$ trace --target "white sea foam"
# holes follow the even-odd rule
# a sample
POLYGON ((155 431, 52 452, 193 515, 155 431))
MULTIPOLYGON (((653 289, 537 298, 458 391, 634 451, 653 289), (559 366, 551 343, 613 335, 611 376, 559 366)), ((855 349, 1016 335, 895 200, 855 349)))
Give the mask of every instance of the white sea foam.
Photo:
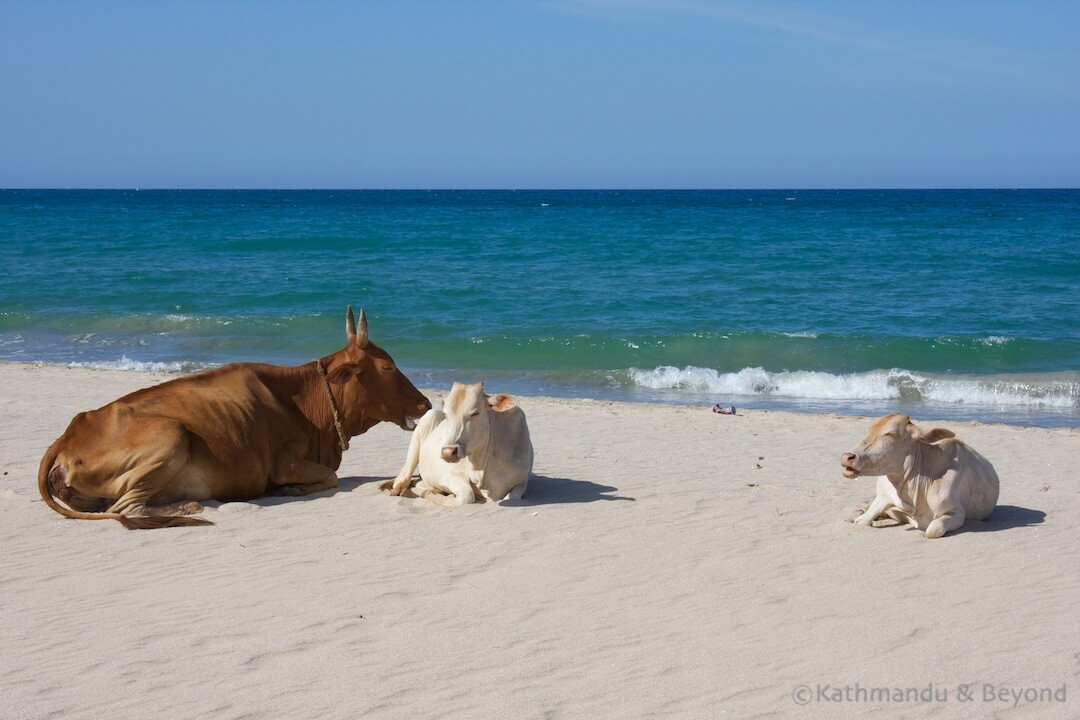
POLYGON ((1053 382, 1035 382, 1000 380, 983 381, 966 379, 943 381, 939 379, 928 380, 922 394, 927 400, 944 403, 961 403, 973 405, 1019 405, 1067 408, 1080 406, 1080 382, 1059 381, 1053 382))
POLYGON ((120 360, 112 361, 78 362, 69 363, 70 367, 110 370, 116 370, 138 372, 176 373, 187 372, 197 369, 196 364, 185 362, 150 362, 133 360, 123 356, 120 360))
POLYGON ((987 378, 929 376, 900 369, 841 374, 808 371, 770 372, 759 367, 743 369, 734 373, 723 373, 710 368, 661 366, 650 370, 633 368, 627 372, 635 386, 653 390, 682 390, 728 396, 750 396, 808 400, 843 401, 876 401, 901 400, 984 406, 1012 405, 1066 408, 1080 406, 1080 380, 1018 380, 987 378))

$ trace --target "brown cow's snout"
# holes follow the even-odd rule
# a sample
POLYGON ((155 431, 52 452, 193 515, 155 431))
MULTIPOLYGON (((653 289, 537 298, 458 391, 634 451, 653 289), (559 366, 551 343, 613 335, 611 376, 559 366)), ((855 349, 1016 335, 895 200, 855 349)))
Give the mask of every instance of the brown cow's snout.
POLYGON ((425 397, 422 396, 422 401, 414 405, 412 409, 406 411, 406 418, 417 421, 430 410, 432 406, 429 400, 425 397))
POLYGON ((444 461, 452 463, 457 463, 460 459, 460 452, 458 446, 454 445, 455 446, 445 446, 442 448, 441 455, 444 461))

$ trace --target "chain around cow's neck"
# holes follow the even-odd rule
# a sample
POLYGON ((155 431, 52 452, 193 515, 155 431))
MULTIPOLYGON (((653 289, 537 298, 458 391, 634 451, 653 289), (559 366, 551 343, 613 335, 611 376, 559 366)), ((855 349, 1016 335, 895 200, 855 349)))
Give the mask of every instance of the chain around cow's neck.
POLYGON ((319 360, 314 361, 318 369, 319 375, 322 377, 329 401, 334 422, 339 439, 340 447, 343 452, 349 448, 349 441, 342 424, 337 406, 325 369, 319 360))

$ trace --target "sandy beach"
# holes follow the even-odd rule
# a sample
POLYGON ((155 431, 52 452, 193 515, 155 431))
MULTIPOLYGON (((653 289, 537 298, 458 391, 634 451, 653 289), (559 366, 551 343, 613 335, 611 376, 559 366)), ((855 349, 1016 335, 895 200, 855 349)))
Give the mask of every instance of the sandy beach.
POLYGON ((990 518, 936 541, 901 527, 862 528, 847 521, 873 494, 873 479, 843 479, 837 459, 863 436, 869 418, 749 411, 727 417, 696 407, 519 397, 536 449, 535 474, 523 503, 443 508, 423 500, 391 497, 377 488, 400 469, 410 435, 387 424, 353 440, 332 493, 209 506, 204 515, 217 526, 129 532, 114 521, 71 521, 49 510, 37 495, 36 474, 41 455, 74 415, 170 376, 0 363, 0 692, 3 718, 717 718, 796 717, 1074 718, 1080 715, 1080 480, 1080 431, 942 422, 992 461, 1002 479, 999 506, 990 518))

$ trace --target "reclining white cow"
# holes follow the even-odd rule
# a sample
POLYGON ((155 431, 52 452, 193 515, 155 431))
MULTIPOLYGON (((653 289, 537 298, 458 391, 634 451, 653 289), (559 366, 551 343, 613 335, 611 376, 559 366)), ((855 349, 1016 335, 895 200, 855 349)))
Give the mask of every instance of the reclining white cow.
POLYGON ((876 496, 866 511, 853 521, 866 526, 882 515, 924 530, 927 538, 937 538, 962 526, 966 519, 982 520, 994 509, 999 493, 999 479, 991 463, 947 430, 938 428, 925 431, 915 425, 907 415, 893 414, 877 419, 870 427, 866 436, 853 452, 842 455, 843 476, 853 478, 863 475, 878 476, 876 496))
POLYGON ((431 496, 435 502, 446 505, 462 505, 476 502, 477 491, 488 500, 519 499, 524 495, 533 463, 533 449, 524 413, 510 395, 500 394, 489 397, 483 391, 483 383, 466 385, 455 382, 441 410, 431 409, 422 417, 413 433, 405 463, 397 477, 380 487, 394 495, 406 494, 413 481, 412 474, 418 467, 421 480, 415 488, 422 497, 431 496))

